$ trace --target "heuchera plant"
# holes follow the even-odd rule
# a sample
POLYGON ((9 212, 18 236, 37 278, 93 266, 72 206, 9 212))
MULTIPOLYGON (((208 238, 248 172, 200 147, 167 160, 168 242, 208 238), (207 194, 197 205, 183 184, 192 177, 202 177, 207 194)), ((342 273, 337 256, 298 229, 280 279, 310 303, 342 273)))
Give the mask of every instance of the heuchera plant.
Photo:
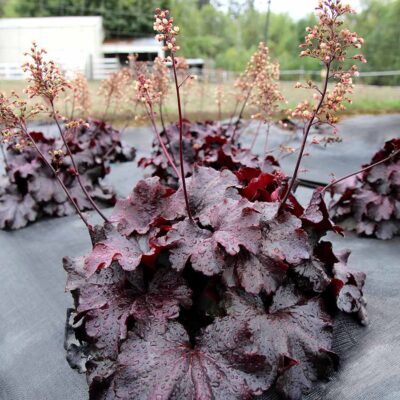
POLYGON ((332 200, 330 207, 330 211, 335 220, 340 221, 347 228, 355 231, 359 234, 376 237, 380 239, 390 239, 395 235, 400 234, 400 139, 393 139, 385 143, 383 149, 376 153, 369 164, 364 166, 365 171, 346 180, 342 181, 342 185, 336 185, 334 192, 339 194, 339 198, 332 200))
POLYGON ((89 94, 86 79, 81 75, 71 81, 67 81, 53 61, 45 60, 45 50, 41 49, 34 43, 29 54, 30 62, 23 65, 23 69, 28 75, 29 84, 25 92, 30 98, 39 97, 44 103, 29 106, 27 102, 14 92, 8 97, 0 93, 0 117, 2 150, 6 173, 0 188, 0 228, 18 229, 43 216, 59 216, 68 215, 76 211, 91 230, 82 210, 95 209, 103 219, 107 220, 92 198, 111 204, 115 204, 115 196, 111 189, 102 186, 100 180, 109 172, 108 161, 125 161, 134 159, 136 150, 122 146, 120 133, 102 121, 73 119, 74 113, 86 113, 90 107, 89 94), (46 137, 43 133, 29 131, 28 122, 41 113, 45 113, 53 120, 59 132, 59 137, 46 137), (55 101, 65 92, 70 94, 64 99, 64 103, 70 106, 70 118, 63 117, 55 107, 55 101), (4 144, 9 152, 7 156, 4 150, 4 144), (60 184, 63 192, 58 191, 60 184))
MULTIPOLYGON (((193 123, 187 120, 183 120, 183 128, 184 132, 183 141, 183 157, 186 177, 192 175, 194 165, 208 166, 218 170, 226 168, 235 171, 245 167, 258 169, 261 172, 273 173, 275 170, 279 171, 279 163, 272 155, 268 155, 263 158, 256 155, 250 149, 242 147, 240 144, 234 144, 231 142, 232 124, 210 121, 193 123)), ((139 160, 139 165, 143 167, 152 167, 152 176, 158 176, 162 183, 175 188, 178 187, 179 180, 164 155, 157 140, 153 142, 153 151, 150 157, 144 157, 139 160)), ((165 131, 160 132, 161 140, 165 138, 165 143, 168 143, 169 152, 174 160, 178 160, 180 148, 179 129, 179 125, 168 125, 165 131)))
MULTIPOLYGON (((76 212, 65 193, 61 191, 57 182, 49 169, 43 167, 43 161, 34 147, 28 146, 21 151, 11 144, 8 149, 6 169, 6 173, 0 185, 0 229, 18 229, 45 216, 65 216, 76 212)), ((115 162, 133 160, 135 156, 135 149, 122 146, 120 132, 101 121, 90 120, 87 124, 79 128, 74 135, 69 135, 67 139, 83 182, 91 197, 105 205, 111 206, 115 204, 116 195, 113 189, 102 184, 102 180, 110 171, 109 162, 115 162)), ((59 150, 64 146, 60 138, 46 137, 42 132, 29 132, 43 154, 50 154, 53 160, 53 165, 57 167, 58 174, 80 209, 84 211, 92 209, 91 205, 77 183, 74 177, 70 160, 59 150)))
MULTIPOLYGON (((366 274, 351 271, 346 264, 349 253, 335 254, 331 243, 321 239, 329 231, 342 233, 331 221, 323 197, 326 188, 317 188, 305 210, 295 199, 291 191, 298 167, 289 183, 281 174, 269 174, 256 167, 241 166, 217 169, 201 165, 192 166, 191 176, 187 177, 185 169, 190 162, 183 157, 185 122, 182 117, 179 87, 175 59, 179 29, 167 11, 156 9, 154 26, 158 38, 170 52, 180 119, 176 127, 179 144, 178 167, 173 168, 174 161, 167 145, 161 146, 161 135, 157 135, 163 154, 179 178, 180 185, 177 189, 161 184, 159 176, 141 180, 126 199, 118 201, 109 221, 91 232, 93 247, 87 256, 63 259, 68 276, 67 286, 74 298, 74 309, 69 311, 66 338, 67 357, 72 366, 86 372, 89 385, 90 399, 251 399, 274 386, 284 399, 299 399, 310 390, 314 381, 326 377, 337 364, 337 357, 332 351, 332 329, 337 310, 354 314, 365 324, 366 318, 363 288, 366 274)), ((340 62, 349 46, 357 46, 362 40, 340 28, 339 17, 350 10, 339 1, 329 0, 320 4, 320 24, 315 28, 317 41, 312 47, 311 53, 322 57, 329 72, 334 61, 340 62)), ((329 123, 334 124, 334 111, 338 100, 327 100, 327 82, 316 107, 307 107, 301 112, 306 122, 305 137, 314 121, 322 122, 329 113, 329 123)), ((138 76, 138 88, 152 120, 152 85, 144 76, 138 76)), ((341 76, 348 73, 335 72, 334 76, 341 76)))

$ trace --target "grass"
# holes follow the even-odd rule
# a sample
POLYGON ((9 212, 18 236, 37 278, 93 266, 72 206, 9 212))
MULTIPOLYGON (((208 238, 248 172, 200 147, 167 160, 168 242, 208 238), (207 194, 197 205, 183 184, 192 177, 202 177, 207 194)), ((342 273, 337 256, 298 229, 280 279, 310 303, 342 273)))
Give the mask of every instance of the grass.
MULTIPOLYGON (((361 85, 356 85, 355 92, 353 96, 353 104, 348 105, 347 110, 342 114, 355 114, 370 113, 375 114, 400 112, 400 87, 361 85)), ((217 85, 212 83, 202 83, 197 80, 189 90, 183 88, 184 113, 186 118, 194 120, 212 120, 219 118, 215 97, 217 85)), ((122 101, 118 104, 110 107, 106 119, 117 126, 147 124, 147 120, 140 118, 135 120, 130 104, 122 101)), ((294 89, 294 82, 281 82, 281 89, 288 102, 285 106, 291 108, 301 101, 310 97, 310 92, 302 89, 294 89)), ((89 83, 92 101, 92 116, 100 118, 104 116, 104 101, 97 93, 100 82, 94 81, 89 83)), ((224 98, 222 106, 222 118, 228 118, 232 115, 235 108, 235 99, 232 91, 232 83, 225 83, 223 86, 224 98)), ((176 121, 177 117, 176 100, 172 89, 165 106, 166 121, 176 121)), ((10 93, 12 89, 21 94, 26 84, 22 81, 0 81, 0 91, 10 93)), ((61 112, 65 112, 64 102, 60 101, 57 106, 61 112)), ((248 110, 245 116, 249 116, 252 110, 248 110)))

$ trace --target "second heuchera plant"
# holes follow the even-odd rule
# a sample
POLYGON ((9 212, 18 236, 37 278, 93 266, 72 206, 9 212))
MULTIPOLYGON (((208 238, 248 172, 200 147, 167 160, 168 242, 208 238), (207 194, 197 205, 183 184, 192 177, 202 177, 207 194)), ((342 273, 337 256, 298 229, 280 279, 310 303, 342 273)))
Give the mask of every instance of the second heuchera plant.
POLYGON ((330 205, 330 212, 333 217, 345 225, 347 229, 355 230, 359 235, 372 236, 385 240, 400 234, 400 139, 393 139, 385 143, 384 147, 374 155, 370 163, 364 167, 361 173, 341 182, 343 184, 334 186, 334 192, 339 195, 333 199, 330 205), (370 165, 374 165, 371 169, 370 165))
MULTIPOLYGON (((66 341, 67 357, 72 366, 86 372, 89 386, 90 399, 203 399, 250 399, 274 387, 285 399, 298 399, 311 390, 314 381, 327 377, 337 364, 337 357, 332 351, 332 329, 337 309, 355 315, 365 324, 366 318, 363 290, 365 273, 351 271, 346 265, 349 253, 335 254, 331 243, 321 239, 328 231, 341 232, 330 220, 323 198, 324 189, 315 190, 306 209, 298 204, 291 191, 295 181, 310 128, 315 123, 335 124, 335 113, 351 88, 351 76, 356 70, 343 71, 341 66, 350 47, 359 47, 363 39, 341 27, 340 17, 351 10, 339 1, 329 0, 319 4, 320 24, 309 30, 303 55, 317 57, 325 64, 327 73, 322 90, 310 84, 317 92, 315 106, 303 102, 294 112, 305 120, 304 140, 294 174, 288 184, 282 175, 271 175, 257 168, 246 167, 235 170, 195 166, 191 177, 186 177, 183 155, 184 122, 182 116, 175 55, 179 48, 177 39, 179 30, 167 11, 156 10, 154 29, 171 57, 179 115, 178 125, 180 150, 178 160, 174 160, 154 125, 165 159, 173 168, 180 182, 177 190, 161 184, 157 176, 140 181, 127 198, 118 201, 109 221, 92 232, 93 249, 87 256, 64 259, 64 266, 68 274, 67 288, 74 297, 74 309, 69 311, 66 341), (328 91, 328 79, 337 78, 339 82, 332 91, 328 91)), ((138 75, 138 89, 150 115, 153 111, 151 82, 138 75)))
POLYGON ((46 60, 46 52, 33 43, 30 53, 26 54, 30 60, 22 66, 27 75, 28 85, 25 92, 30 98, 39 98, 42 102, 32 105, 13 91, 9 97, 0 92, 0 142, 6 173, 0 185, 0 228, 17 229, 44 216, 63 216, 77 212, 90 230, 92 229, 83 211, 94 208, 105 221, 107 219, 94 200, 111 205, 115 204, 115 195, 112 190, 101 185, 101 179, 109 172, 108 161, 123 161, 132 160, 135 156, 135 149, 122 146, 120 133, 104 122, 90 119, 74 118, 74 112, 86 117, 90 107, 89 91, 86 79, 81 75, 77 75, 75 79, 68 81, 54 62, 46 60), (28 125, 38 114, 44 114, 52 119, 59 133, 58 137, 47 136, 40 132, 32 132, 28 125), (69 94, 64 100, 68 117, 62 116, 54 103, 64 94, 69 94))

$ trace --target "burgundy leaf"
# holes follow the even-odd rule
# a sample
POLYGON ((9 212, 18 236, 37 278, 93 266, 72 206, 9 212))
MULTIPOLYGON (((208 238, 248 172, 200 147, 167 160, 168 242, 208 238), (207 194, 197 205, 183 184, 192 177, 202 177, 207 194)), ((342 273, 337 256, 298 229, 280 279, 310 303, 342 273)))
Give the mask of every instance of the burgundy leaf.
MULTIPOLYGON (((330 210, 333 217, 349 229, 355 230, 357 233, 369 236, 374 236, 380 239, 389 239, 400 233, 400 199, 398 195, 400 188, 400 153, 384 162, 371 168, 358 175, 355 180, 351 182, 352 186, 344 191, 336 190, 341 196, 334 199, 330 206, 330 210)), ((379 151, 371 160, 371 164, 384 160, 400 148, 400 143, 399 139, 393 139, 385 143, 384 148, 379 151)))
MULTIPOLYGON (((221 203, 226 198, 238 198, 237 189, 239 182, 233 173, 228 170, 219 172, 211 168, 200 167, 196 167, 193 172, 193 176, 186 180, 190 206, 192 214, 195 216, 202 214, 206 214, 209 209, 214 206, 221 203)), ((169 220, 173 220, 182 216, 186 216, 186 210, 183 189, 179 188, 177 192, 170 196, 166 204, 163 216, 169 220)))
POLYGON ((134 237, 128 239, 122 235, 111 225, 105 225, 105 233, 106 239, 96 243, 90 255, 85 258, 85 264, 84 269, 87 276, 91 276, 96 270, 109 267, 113 261, 117 261, 121 267, 127 271, 134 271, 140 263, 143 255, 151 255, 154 251, 154 249, 148 247, 145 240, 145 248, 143 249, 140 245, 139 241, 134 237))
POLYGON ((145 292, 134 300, 130 312, 137 320, 147 321, 152 316, 159 320, 178 318, 180 305, 188 309, 192 304, 191 298, 192 292, 186 285, 185 281, 175 272, 171 270, 167 271, 163 270, 158 270, 154 276, 145 292))
POLYGON ((305 210, 301 218, 303 222, 305 227, 312 227, 313 231, 318 232, 322 236, 328 231, 332 230, 337 233, 341 233, 343 230, 338 226, 334 225, 330 218, 328 210, 325 202, 321 193, 321 188, 314 190, 311 200, 309 204, 305 210))
POLYGON ((366 324, 368 323, 368 319, 365 307, 366 306, 366 302, 363 296, 363 289, 366 277, 365 273, 357 271, 353 271, 348 268, 347 263, 350 251, 346 250, 336 255, 339 260, 340 261, 333 266, 334 278, 332 282, 332 286, 337 300, 337 305, 338 309, 347 313, 356 313, 361 323, 366 324))
POLYGON ((170 323, 166 325, 153 323, 129 335, 128 339, 122 346, 118 362, 118 367, 105 399, 113 398, 154 399, 166 400, 195 399, 213 399, 217 400, 230 399, 251 399, 253 394, 261 394, 266 386, 263 377, 259 377, 255 372, 262 370, 264 363, 264 357, 258 355, 248 343, 246 329, 236 330, 222 321, 208 328, 200 338, 198 346, 192 348, 189 342, 189 338, 183 327, 177 323, 170 323))
POLYGON ((161 239, 160 244, 164 246, 171 246, 170 255, 170 260, 172 267, 178 271, 183 270, 187 262, 190 260, 192 267, 196 270, 208 275, 214 275, 219 273, 224 269, 226 264, 224 252, 214 237, 211 230, 201 228, 187 219, 174 225, 173 230, 168 232, 167 236, 161 239))
POLYGON ((18 229, 24 227, 30 222, 34 221, 38 215, 36 203, 32 197, 28 194, 24 196, 6 193, 6 194, 1 196, 0 201, 0 229, 18 229))
POLYGON ((262 301, 257 297, 253 296, 230 293, 229 298, 228 313, 234 318, 243 322, 251 332, 253 342, 259 349, 260 353, 264 355, 269 366, 269 380, 272 384, 276 378, 276 388, 283 397, 289 399, 300 399, 303 393, 310 391, 313 382, 330 372, 334 365, 336 357, 331 353, 332 329, 332 319, 324 310, 322 300, 316 298, 308 300, 297 294, 295 288, 291 285, 282 287, 276 292, 269 310, 269 314, 266 314, 262 301))
POLYGON ((265 256, 278 261, 286 261, 287 263, 296 265, 310 258, 311 246, 309 239, 306 233, 302 228, 302 221, 293 215, 287 212, 283 212, 277 216, 277 210, 280 203, 263 203, 263 208, 264 214, 262 224, 262 242, 261 253, 265 256))
POLYGON ((112 215, 111 220, 118 223, 118 230, 125 235, 129 235, 133 232, 144 234, 148 232, 155 220, 161 216, 163 205, 167 198, 174 191, 159 184, 159 178, 155 177, 139 181, 130 195, 125 199, 118 200, 112 215))
POLYGON ((263 291, 268 294, 274 293, 281 284, 286 276, 287 265, 286 264, 261 255, 256 256, 250 253, 239 255, 231 259, 229 268, 224 271, 223 278, 227 287, 241 286, 249 293, 257 294, 263 291))
POLYGON ((313 291, 317 293, 323 293, 326 289, 330 283, 330 279, 326 271, 323 263, 314 257, 309 260, 307 260, 300 264, 293 267, 292 272, 296 275, 296 279, 297 285, 306 291, 313 291))
MULTIPOLYGON (((173 271, 166 272, 162 270, 158 271, 150 281, 148 289, 146 288, 142 271, 127 272, 121 269, 117 263, 113 263, 109 268, 100 270, 86 279, 84 275, 82 258, 74 259, 65 258, 64 267, 68 273, 67 289, 73 291, 76 301, 77 319, 84 318, 85 324, 85 340, 94 343, 95 347, 96 358, 107 359, 115 361, 118 354, 120 344, 126 336, 128 319, 131 315, 140 320, 156 318, 162 320, 176 318, 179 314, 179 306, 190 307, 191 303, 191 291, 187 287, 181 277, 173 271)), ((102 374, 103 364, 96 362, 90 368, 90 374, 98 378, 102 374)))
POLYGON ((193 268, 207 275, 217 274, 224 269, 226 262, 223 249, 230 255, 235 255, 239 253, 241 246, 251 252, 257 253, 259 249, 261 240, 260 219, 261 214, 256 210, 245 199, 239 200, 225 199, 219 204, 209 208, 201 217, 200 221, 204 226, 208 225, 209 229, 201 228, 189 220, 183 221, 173 226, 172 230, 168 232, 165 238, 161 239, 161 244, 172 246, 170 258, 173 267, 179 271, 183 269, 186 264, 190 259, 193 268))

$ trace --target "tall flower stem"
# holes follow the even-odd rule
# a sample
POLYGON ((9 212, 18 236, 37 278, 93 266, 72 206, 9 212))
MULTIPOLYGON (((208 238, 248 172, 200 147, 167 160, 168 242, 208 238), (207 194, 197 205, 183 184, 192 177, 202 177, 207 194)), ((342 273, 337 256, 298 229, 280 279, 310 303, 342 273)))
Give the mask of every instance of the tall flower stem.
POLYGON ((323 89, 320 91, 321 97, 317 106, 314 110, 310 118, 305 125, 303 129, 303 137, 300 149, 296 163, 294 171, 291 178, 287 189, 280 206, 282 208, 285 204, 292 190, 296 180, 301 162, 304 152, 307 141, 308 136, 312 125, 324 101, 326 94, 328 86, 330 75, 330 71, 331 61, 326 64, 326 75, 324 80, 323 89))
POLYGON ((184 162, 183 155, 183 121, 180 94, 176 68, 174 54, 171 55, 172 61, 172 65, 174 77, 176 92, 178 109, 179 119, 180 144, 180 162, 181 178, 182 184, 188 216, 191 221, 193 221, 193 219, 190 208, 185 178, 184 162))
POLYGON ((231 137, 231 143, 234 143, 236 132, 239 124, 243 116, 243 114, 252 91, 252 87, 251 87, 247 94, 245 99, 243 103, 238 117, 235 123, 234 124, 234 130, 231 137))
POLYGON ((269 121, 267 124, 267 127, 266 134, 265 138, 263 154, 263 159, 262 168, 264 171, 265 162, 267 153, 269 137, 271 125, 269 121))
POLYGON ((79 208, 79 207, 75 201, 67 188, 64 183, 59 174, 48 160, 34 140, 30 134, 27 129, 23 129, 24 134, 27 136, 42 159, 52 172, 62 188, 66 194, 69 200, 88 229, 89 233, 93 232, 93 227, 89 223, 79 208))
POLYGON ((250 150, 252 150, 254 146, 259 135, 260 131, 260 130, 263 122, 264 121, 260 120, 258 125, 253 139, 250 147, 250 150))
POLYGON ((154 111, 150 101, 148 104, 149 105, 149 109, 146 108, 148 115, 149 118, 151 122, 153 130, 158 140, 164 154, 167 159, 167 160, 173 169, 178 179, 180 178, 180 174, 166 147, 164 142, 161 137, 156 125, 155 120, 154 111))
POLYGON ((174 153, 173 152, 172 145, 165 125, 163 112, 162 101, 160 101, 159 105, 159 109, 160 119, 163 131, 166 138, 167 144, 169 149, 171 153, 171 155, 175 165, 177 164, 174 153))
POLYGON ((82 181, 76 164, 71 150, 67 142, 64 134, 57 118, 56 113, 54 106, 54 104, 51 100, 50 103, 52 108, 52 112, 53 118, 57 126, 64 144, 66 148, 68 154, 71 160, 72 165, 74 169, 74 173, 81 188, 94 210, 102 217, 105 222, 109 222, 107 218, 101 211, 95 203, 90 195, 87 190, 82 181))
POLYGON ((165 133, 167 137, 167 141, 169 142, 169 139, 166 133, 166 130, 163 114, 162 101, 160 101, 159 104, 159 108, 160 120, 162 127, 162 128, 165 133))

